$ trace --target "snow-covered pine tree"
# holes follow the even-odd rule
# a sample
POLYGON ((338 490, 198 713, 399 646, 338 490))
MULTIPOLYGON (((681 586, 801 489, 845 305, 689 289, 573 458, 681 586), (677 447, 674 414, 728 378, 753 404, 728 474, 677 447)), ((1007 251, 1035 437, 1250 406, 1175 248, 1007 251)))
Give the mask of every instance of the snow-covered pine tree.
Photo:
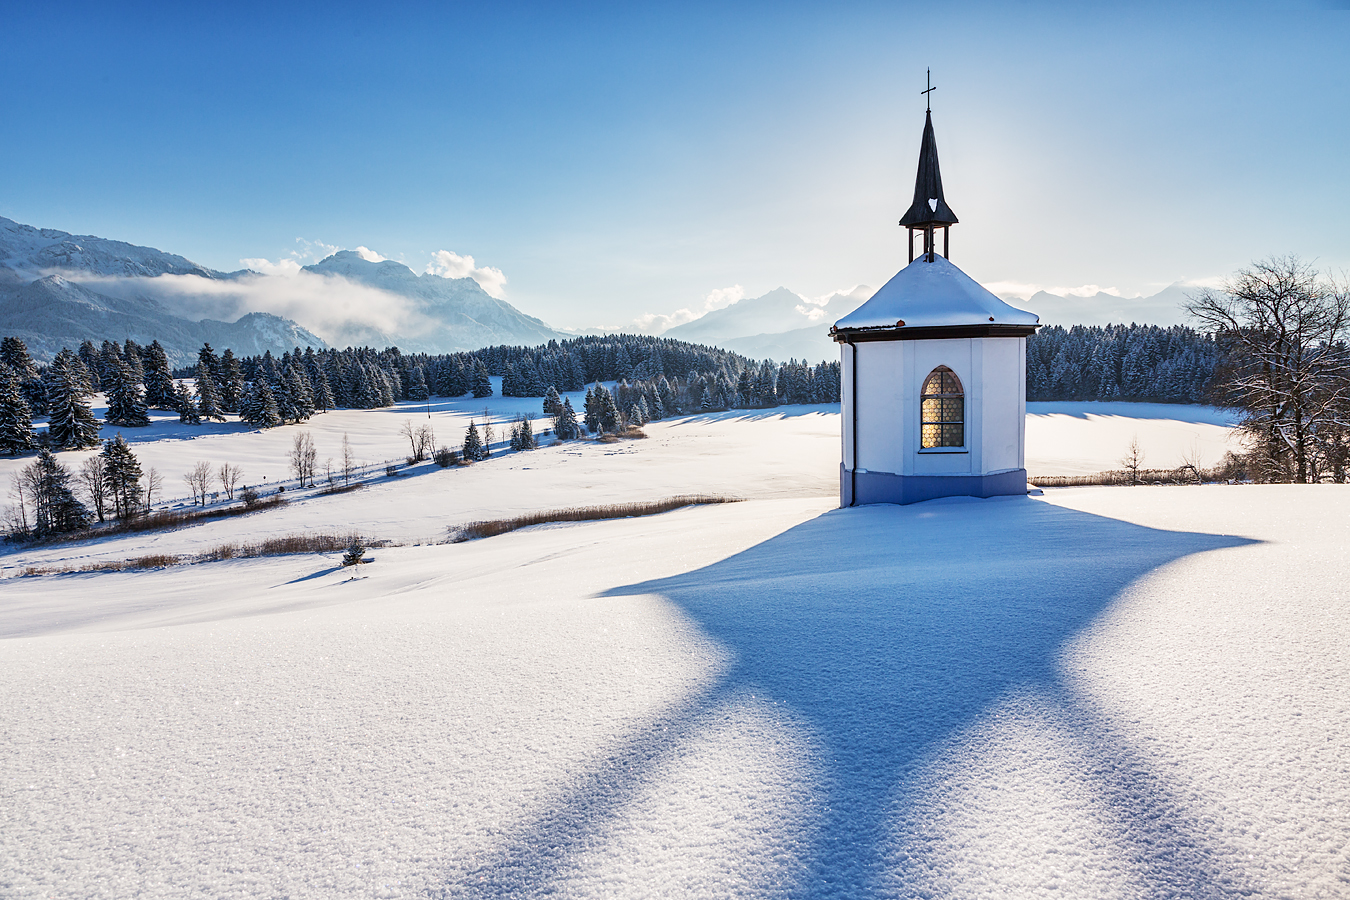
POLYGON ((246 386, 240 414, 241 420, 254 428, 270 428, 282 424, 274 396, 265 378, 260 377, 246 386))
POLYGON ((479 399, 492 396, 493 392, 488 371, 481 361, 475 359, 471 390, 474 398, 479 399))
POLYGON ((119 432, 115 439, 107 441, 101 454, 104 461, 104 477, 114 502, 114 513, 119 518, 131 518, 141 510, 140 480, 143 474, 139 462, 119 432))
POLYGON ((207 341, 199 351, 197 367, 199 377, 202 369, 208 370, 214 383, 218 389, 223 376, 220 359, 207 341))
POLYGON ((184 424, 197 425, 201 423, 201 418, 195 401, 191 393, 183 382, 178 382, 175 386, 174 400, 175 406, 180 416, 180 423, 184 424))
POLYGON ((87 374, 77 356, 64 347, 44 374, 44 380, 47 390, 47 406, 49 413, 48 437, 50 445, 57 449, 82 449, 97 446, 99 426, 87 402, 87 374))
POLYGON ((280 390, 274 394, 277 410, 283 422, 299 422, 307 419, 314 413, 314 406, 307 379, 303 375, 295 362, 291 361, 286 366, 282 376, 280 390))
POLYGON ((240 364, 230 348, 226 348, 220 358, 220 380, 218 386, 220 394, 222 409, 227 412, 237 413, 241 402, 244 388, 244 381, 240 364))
POLYGON ((637 404, 632 404, 626 417, 628 425, 635 427, 639 427, 643 424, 641 412, 637 404))
POLYGON ((203 419, 225 421, 225 417, 217 384, 209 366, 199 362, 196 371, 196 405, 198 413, 203 419))
POLYGON ((597 383, 593 388, 588 388, 584 399, 583 410, 583 420, 588 431, 594 433, 599 432, 600 404, 596 393, 601 387, 597 383))
POLYGON ((31 411, 22 393, 18 373, 4 362, 0 362, 0 454, 16 455, 30 451, 36 446, 37 436, 32 424, 31 411))
POLYGON ((554 420, 554 432, 560 441, 575 440, 581 435, 575 412, 570 403, 570 398, 564 398, 562 406, 554 420))
POLYGON ((44 448, 40 452, 38 458, 21 476, 28 486, 34 505, 35 533, 39 536, 69 532, 87 527, 92 519, 90 512, 74 495, 69 486, 71 472, 60 464, 49 450, 44 448))
POLYGON ((598 425, 601 432, 616 433, 622 428, 622 418, 613 396, 610 392, 601 385, 597 385, 598 425))
POLYGON ((429 400, 430 392, 426 380, 424 368, 420 366, 413 366, 409 381, 408 395, 409 400, 421 402, 429 400))
POLYGON ((121 427, 144 427, 150 424, 145 403, 141 395, 140 385, 134 381, 128 368, 119 358, 108 362, 104 379, 104 387, 108 403, 106 423, 121 427))
POLYGON ((144 351, 142 347, 130 338, 126 338, 123 347, 123 358, 133 382, 137 384, 143 384, 144 376, 144 351))
POLYGON ((483 443, 475 422, 471 420, 463 445, 463 459, 470 461, 477 461, 485 458, 483 451, 483 443))
POLYGON ((645 425, 652 419, 647 405, 645 396, 639 396, 638 400, 635 406, 640 418, 640 424, 645 425))
POLYGON ((164 348, 156 340, 147 348, 144 378, 146 407, 155 409, 172 410, 176 408, 174 384, 164 348))
POLYGON ((323 367, 317 366, 311 370, 310 382, 313 396, 315 411, 319 413, 326 412, 331 409, 335 408, 335 399, 323 367))
POLYGON ((552 417, 556 419, 560 412, 562 407, 562 400, 560 394, 555 386, 550 386, 545 396, 543 404, 543 411, 545 415, 552 417))

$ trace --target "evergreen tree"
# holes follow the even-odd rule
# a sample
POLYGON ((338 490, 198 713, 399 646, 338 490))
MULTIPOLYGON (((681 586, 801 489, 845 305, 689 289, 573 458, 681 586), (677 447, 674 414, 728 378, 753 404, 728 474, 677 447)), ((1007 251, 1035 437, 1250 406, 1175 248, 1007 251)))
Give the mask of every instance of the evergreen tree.
POLYGON ((194 398, 184 383, 180 382, 175 385, 174 401, 175 407, 180 416, 180 423, 185 424, 196 425, 201 423, 201 418, 194 398))
POLYGON ((493 395, 493 391, 487 370, 481 361, 476 360, 472 380, 472 394, 475 399, 481 399, 493 395))
POLYGON ((144 352, 142 347, 130 338, 126 338, 123 347, 123 359, 133 381, 138 385, 143 384, 144 376, 144 352))
POLYGON ((140 385, 134 381, 127 367, 119 360, 109 362, 104 383, 108 402, 106 420, 108 424, 124 427, 144 427, 150 424, 145 403, 141 395, 140 385))
POLYGON ((141 503, 140 480, 143 474, 138 461, 120 433, 114 439, 107 441, 101 454, 104 460, 105 479, 114 503, 114 513, 119 518, 130 518, 140 511, 141 503))
POLYGON ((300 371, 299 367, 292 361, 287 364, 282 375, 280 387, 273 395, 277 411, 283 422, 299 422, 307 419, 313 414, 314 408, 307 380, 300 371))
POLYGON ((241 405, 240 417, 243 422, 255 428, 270 428, 282 424, 275 399, 270 387, 265 379, 260 377, 247 385, 241 405))
POLYGON ((154 341, 147 350, 147 357, 144 374, 145 398, 146 406, 154 409, 171 410, 176 409, 175 392, 174 384, 165 351, 158 341, 154 341))
POLYGON ((64 533, 87 527, 92 517, 89 511, 74 495, 69 486, 70 471, 60 464, 49 450, 42 449, 38 458, 23 474, 22 478, 34 503, 35 534, 40 537, 50 534, 64 533))
POLYGON ((597 385, 598 427, 600 432, 617 433, 622 426, 621 416, 612 394, 601 385, 597 385))
POLYGON ((550 386, 543 402, 543 410, 544 414, 556 419, 561 411, 562 407, 562 400, 556 386, 550 386))
POLYGON ((0 339, 0 361, 13 369, 20 384, 20 390, 32 415, 46 415, 46 392, 37 367, 32 358, 24 341, 17 337, 10 336, 0 339))
POLYGON ((199 350, 197 368, 199 377, 202 369, 207 369, 213 381, 218 387, 223 377, 220 360, 208 342, 203 344, 203 347, 199 350))
POLYGON ((526 416, 520 415, 512 427, 510 441, 510 448, 517 451, 532 450, 537 449, 537 443, 533 433, 530 421, 526 416))
POLYGON ((238 413, 244 390, 244 382, 240 364, 230 348, 226 348, 219 361, 220 377, 218 386, 220 395, 221 408, 227 412, 238 413))
POLYGON ((311 386, 315 411, 321 413, 326 412, 335 407, 335 399, 329 381, 323 368, 316 366, 311 373, 311 386))
POLYGON ((7 364, 0 362, 0 454, 16 455, 30 451, 36 446, 37 438, 32 422, 30 409, 21 391, 18 373, 7 364))
POLYGON ((84 449, 98 445, 99 424, 93 415, 87 401, 86 374, 77 357, 64 348, 44 375, 47 391, 47 407, 49 411, 48 441, 55 449, 84 449))
POLYGON ((427 401, 431 395, 426 381, 425 372, 422 366, 414 366, 409 381, 408 396, 411 401, 427 401))
POLYGON ((202 419, 211 420, 225 421, 219 390, 214 376, 209 365, 199 362, 196 377, 196 405, 198 413, 202 419))
POLYGON ((586 393, 583 406, 584 423, 588 431, 592 433, 598 433, 600 417, 600 404, 596 393, 603 388, 597 383, 593 388, 589 388, 586 393))
POLYGON ((472 421, 466 432, 466 436, 463 446, 463 459, 471 461, 477 461, 487 458, 484 446, 475 422, 472 421))
POLYGON ((570 398, 565 398, 558 414, 555 418, 554 431, 559 440, 575 440, 581 435, 575 412, 570 403, 570 398))

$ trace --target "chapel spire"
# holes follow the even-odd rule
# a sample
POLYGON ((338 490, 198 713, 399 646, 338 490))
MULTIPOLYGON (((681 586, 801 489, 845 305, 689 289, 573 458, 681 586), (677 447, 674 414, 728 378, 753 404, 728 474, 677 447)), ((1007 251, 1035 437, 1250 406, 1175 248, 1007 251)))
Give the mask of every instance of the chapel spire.
POLYGON ((944 198, 935 137, 929 110, 926 114, 926 120, 921 144, 913 203, 898 224, 909 230, 910 262, 914 260, 913 241, 916 232, 922 232, 924 239, 924 252, 928 262, 932 261, 935 250, 935 228, 942 227, 944 241, 944 257, 948 257, 948 230, 950 225, 957 224, 959 220, 947 204, 944 198))

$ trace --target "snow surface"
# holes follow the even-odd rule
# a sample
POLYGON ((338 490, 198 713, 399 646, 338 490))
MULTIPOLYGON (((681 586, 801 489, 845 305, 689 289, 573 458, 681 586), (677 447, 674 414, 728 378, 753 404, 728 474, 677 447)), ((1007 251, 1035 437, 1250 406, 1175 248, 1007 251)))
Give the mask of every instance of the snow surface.
POLYGON ((895 275, 864 304, 836 322, 837 329, 880 328, 896 328, 898 320, 908 327, 922 327, 999 324, 1010 325, 1036 325, 1039 320, 1035 314, 1014 308, 986 289, 945 258, 936 255, 930 263, 922 255, 895 275))
MULTIPOLYGON (((339 568, 335 554, 240 560, 129 573, 0 580, 0 895, 80 897, 726 897, 1334 897, 1347 893, 1350 687, 1350 489, 1334 485, 1094 488, 1047 491, 1044 496, 836 510, 837 415, 799 408, 690 418, 651 426, 648 440, 522 453, 165 535, 139 535, 65 548, 66 557, 114 546, 116 559, 328 523, 387 526, 395 537, 488 511, 737 488, 750 501, 627 520, 539 527, 480 541, 380 549, 358 573, 339 568)), ((1103 418, 1069 413, 1048 416, 1053 428, 1101 428, 1103 418)), ((52 549, 7 554, 9 567, 52 557, 52 549)), ((275 433, 215 435, 220 444, 273 440, 275 433)))
MULTIPOLYGON (((385 463, 403 463, 411 449, 399 432, 405 423, 432 425, 440 442, 458 448, 470 421, 484 422, 483 408, 490 409, 498 448, 507 440, 509 422, 518 414, 539 415, 539 398, 500 398, 500 378, 492 378, 499 394, 485 400, 439 398, 377 410, 341 410, 319 415, 299 426, 254 431, 234 421, 183 427, 175 414, 153 413, 154 426, 121 430, 146 471, 154 467, 164 478, 163 498, 188 503, 183 475, 199 461, 239 465, 245 483, 269 492, 284 484, 294 500, 285 509, 249 519, 252 538, 306 531, 357 530, 368 537, 403 542, 442 541, 449 526, 533 509, 659 499, 676 494, 711 493, 744 498, 837 497, 840 445, 838 404, 705 414, 648 423, 644 442, 574 442, 529 453, 501 455, 485 465, 443 470, 428 461, 386 478, 385 463), (337 467, 344 433, 370 485, 340 520, 332 518, 333 498, 310 498, 290 481, 288 455, 296 432, 309 431, 317 448, 320 473, 330 458, 337 467), (417 483, 410 500, 407 482, 417 483)), ((1138 435, 1147 467, 1172 468, 1198 446, 1202 465, 1214 464, 1230 446, 1229 414, 1208 407, 1119 403, 1028 403, 1026 464, 1031 475, 1090 473, 1118 467, 1131 438, 1138 435)), ((139 552, 141 538, 128 537, 62 546, 0 558, 0 576, 33 564, 66 564, 125 559, 139 552)), ((157 537, 149 553, 198 553, 233 539, 237 525, 209 523, 157 537)), ((7 488, 14 474, 32 458, 0 459, 0 487, 7 488)), ((59 453, 60 460, 74 471, 92 451, 59 453)), ((580 410, 584 391, 565 395, 580 410)), ((547 419, 535 423, 536 433, 547 427, 547 419)), ((120 432, 105 426, 104 438, 120 432)))

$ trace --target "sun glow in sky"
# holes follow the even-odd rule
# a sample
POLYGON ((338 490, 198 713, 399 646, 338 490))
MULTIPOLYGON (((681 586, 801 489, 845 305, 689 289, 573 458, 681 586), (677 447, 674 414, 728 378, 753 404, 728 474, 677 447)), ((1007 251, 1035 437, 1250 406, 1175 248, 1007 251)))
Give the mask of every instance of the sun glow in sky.
POLYGON ((185 6, 181 5, 10 4, 4 15, 12 36, 0 61, 5 97, 0 159, 0 214, 21 222, 156 246, 221 270, 308 262, 330 247, 362 248, 422 270, 474 274, 515 305, 560 327, 629 327, 707 306, 732 289, 752 298, 782 284, 809 297, 887 280, 906 260, 900 218, 910 201, 922 122, 924 69, 932 67, 934 118, 947 198, 962 222, 952 230, 952 259, 978 280, 1014 291, 1153 293, 1176 281, 1212 281, 1261 256, 1294 251, 1335 272, 1350 267, 1350 62, 1350 11, 1316 3, 1225 5, 1133 3, 1098 12, 1067 4, 475 4, 185 6))

